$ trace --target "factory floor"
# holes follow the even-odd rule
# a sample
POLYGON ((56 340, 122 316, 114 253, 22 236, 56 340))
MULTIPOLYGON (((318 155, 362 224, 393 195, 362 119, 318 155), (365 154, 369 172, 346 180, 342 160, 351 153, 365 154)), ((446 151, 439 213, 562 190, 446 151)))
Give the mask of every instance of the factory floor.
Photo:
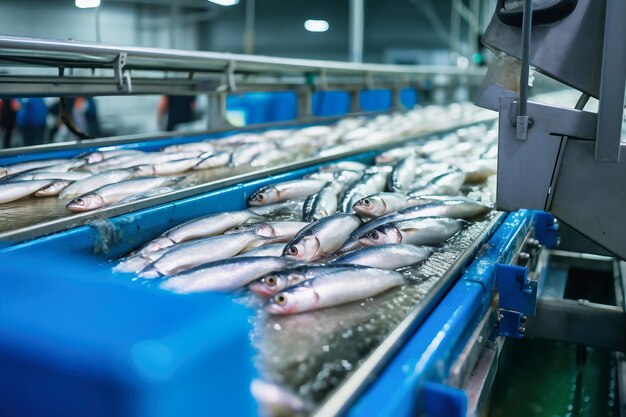
POLYGON ((501 352, 498 371, 493 387, 490 406, 485 415, 492 417, 619 417, 619 406, 615 354, 607 350, 588 347, 579 347, 575 344, 537 339, 529 339, 513 340, 509 339, 501 352))

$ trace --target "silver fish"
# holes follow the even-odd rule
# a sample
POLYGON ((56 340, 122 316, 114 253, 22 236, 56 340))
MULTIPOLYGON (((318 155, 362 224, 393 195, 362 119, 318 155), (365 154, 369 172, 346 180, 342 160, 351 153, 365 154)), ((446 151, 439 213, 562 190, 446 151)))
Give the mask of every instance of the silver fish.
POLYGON ((279 257, 237 257, 208 263, 168 278, 159 286, 163 289, 179 293, 189 293, 210 291, 227 292, 238 290, 252 281, 272 271, 286 268, 291 263, 287 259, 279 257))
POLYGON ((268 313, 277 315, 292 314, 324 308, 344 304, 369 298, 406 283, 404 276, 398 272, 374 268, 356 267, 325 274, 279 293, 274 296, 265 304, 264 308, 268 313))
POLYGON ((100 208, 104 206, 116 203, 125 198, 132 195, 145 192, 158 187, 168 186, 180 181, 184 178, 155 177, 145 177, 141 178, 127 180, 114 184, 109 184, 75 198, 66 205, 67 210, 74 212, 81 212, 88 211, 100 208))
POLYGON ((270 244, 266 244, 262 246, 245 251, 238 255, 236 257, 248 256, 246 257, 261 256, 282 256, 285 247, 285 243, 274 243, 270 244))
POLYGON ((168 193, 174 191, 175 189, 171 187, 166 186, 162 187, 158 187, 144 192, 131 195, 115 203, 116 206, 129 203, 148 198, 168 193))
POLYGON ((411 191, 408 196, 417 196, 425 194, 443 194, 454 195, 459 193, 460 189, 464 183, 467 175, 461 171, 451 171, 434 178, 428 185, 411 191))
POLYGON ((389 177, 389 182, 388 187, 391 191, 400 192, 408 191, 415 178, 415 176, 417 165, 417 161, 413 154, 402 159, 396 164, 394 166, 390 176, 389 177))
POLYGON ((267 298, 288 288, 298 285, 307 280, 313 279, 328 273, 351 268, 351 266, 341 265, 331 265, 327 266, 321 265, 307 265, 292 267, 287 269, 277 270, 259 278, 249 284, 248 289, 259 297, 267 298))
POLYGON ((205 216, 191 220, 174 227, 165 232, 160 236, 144 245, 138 252, 145 253, 157 251, 174 245, 183 242, 195 239, 218 235, 232 228, 246 223, 263 221, 265 218, 248 210, 241 210, 237 211, 225 212, 205 216))
POLYGON ((334 265, 351 264, 392 270, 420 263, 432 254, 432 249, 428 247, 399 243, 401 244, 386 244, 363 248, 343 255, 336 258, 329 262, 329 265, 334 265))
POLYGON ((311 222, 336 213, 337 209, 337 198, 335 190, 333 186, 329 184, 316 193, 311 195, 304 201, 303 210, 303 218, 305 222, 311 222))
POLYGON ((92 174, 84 172, 72 171, 65 172, 40 172, 24 174, 19 174, 13 179, 26 180, 57 179, 75 181, 79 180, 84 179, 92 175, 92 174))
POLYGON ((474 161, 465 163, 460 166, 461 170, 466 173, 466 177, 465 182, 472 184, 481 183, 487 180, 488 177, 496 174, 497 170, 497 159, 481 159, 474 161))
POLYGON ((203 160, 200 156, 195 158, 191 158, 164 162, 156 164, 152 164, 138 165, 130 168, 132 172, 139 176, 171 175, 181 173, 190 170, 203 160))
POLYGON ((240 146, 236 148, 232 155, 232 164, 235 166, 239 166, 249 164, 257 155, 275 148, 275 145, 269 142, 259 142, 257 143, 253 143, 240 146))
POLYGON ((416 197, 410 197, 403 193, 391 192, 383 192, 374 194, 357 201, 353 206, 353 210, 358 214, 370 218, 374 218, 409 207, 426 204, 432 201, 416 197))
POLYGON ((341 247, 349 236, 361 223, 360 219, 356 216, 345 213, 340 213, 327 217, 323 218, 312 223, 303 229, 287 244, 283 255, 293 258, 308 261, 321 258, 332 253, 341 247))
POLYGON ((89 192, 108 184, 112 184, 132 178, 133 176, 132 172, 125 170, 115 170, 92 175, 84 179, 75 181, 75 182, 67 187, 60 193, 59 198, 63 199, 75 197, 89 192))
POLYGON ((139 155, 125 155, 105 160, 95 164, 85 166, 84 168, 91 171, 99 171, 113 169, 125 169, 140 165, 154 165, 179 160, 203 156, 202 152, 192 151, 186 151, 188 152, 170 153, 149 152, 139 155))
POLYGON ((342 171, 346 170, 355 171, 365 171, 368 167, 367 165, 359 162, 353 161, 341 161, 336 163, 330 164, 320 168, 319 172, 332 171, 342 171))
POLYGON ((162 149, 162 152, 169 153, 177 153, 191 151, 195 151, 205 153, 209 152, 210 153, 214 152, 215 146, 209 142, 204 141, 200 142, 197 142, 180 144, 170 145, 162 149))
POLYGON ((231 163, 232 154, 227 151, 220 151, 211 154, 202 156, 203 159, 196 165, 192 168, 195 170, 212 169, 226 166, 231 163))
POLYGON ((383 152, 377 156, 375 160, 376 164, 380 164, 394 162, 400 159, 404 158, 408 156, 413 156, 418 153, 416 147, 410 146, 404 146, 406 147, 394 148, 387 151, 383 152))
POLYGON ((304 200, 289 200, 284 202, 259 206, 249 207, 248 210, 260 216, 290 215, 295 215, 301 217, 303 209, 304 200))
POLYGON ((267 242, 267 239, 259 236, 253 232, 247 232, 218 236, 214 236, 180 244, 167 251, 149 267, 143 270, 139 275, 145 278, 154 278, 165 275, 170 275, 187 270, 205 263, 221 260, 235 256, 245 250, 262 245, 267 242))
POLYGON ((440 201, 441 196, 425 196, 424 200, 429 200, 428 203, 411 207, 381 216, 366 223, 353 232, 339 251, 341 253, 347 252, 356 249, 360 247, 359 238, 377 227, 391 222, 418 218, 422 217, 441 216, 453 218, 470 218, 489 211, 491 208, 466 197, 447 197, 448 199, 440 201))
POLYGON ((12 180, 0 182, 0 204, 11 202, 33 194, 34 193, 52 184, 55 180, 12 180))
POLYGON ((47 160, 40 160, 24 162, 8 165, 0 168, 0 178, 2 177, 40 168, 44 167, 48 167, 62 163, 67 162, 67 159, 49 159, 47 160))
POLYGON ((284 161, 293 157, 293 153, 292 152, 280 149, 269 149, 268 151, 257 154, 250 162, 250 166, 257 167, 262 167, 270 165, 276 163, 280 161, 284 161))
POLYGON ((405 243, 417 245, 436 245, 448 239, 453 236, 463 228, 468 222, 461 220, 443 217, 425 217, 388 223, 378 227, 368 232, 359 238, 359 242, 364 246, 368 246, 386 244, 405 243))
POLYGON ((388 173, 383 171, 377 171, 379 172, 366 173, 363 177, 348 188, 343 195, 339 204, 339 210, 345 213, 349 213, 353 211, 352 208, 357 201, 369 195, 384 191, 387 181, 388 173))
POLYGON ((96 151, 78 155, 72 159, 78 159, 90 164, 98 162, 115 157, 122 156, 132 155, 136 156, 145 153, 143 151, 135 150, 117 149, 119 150, 106 150, 96 151))
POLYGON ((242 233, 251 231, 262 237, 271 238, 272 243, 282 243, 287 242, 293 238, 301 229, 309 224, 306 222, 292 222, 286 221, 284 222, 271 222, 247 224, 236 226, 223 233, 225 234, 242 233))
POLYGON ((37 197, 43 197, 54 196, 58 195, 61 191, 71 184, 73 181, 69 180, 57 179, 51 179, 52 183, 46 187, 43 188, 35 192, 34 195, 37 197))
POLYGON ((248 201, 249 206, 257 206, 282 202, 295 199, 303 199, 317 192, 328 183, 324 181, 311 179, 299 179, 266 186, 252 194, 248 201))

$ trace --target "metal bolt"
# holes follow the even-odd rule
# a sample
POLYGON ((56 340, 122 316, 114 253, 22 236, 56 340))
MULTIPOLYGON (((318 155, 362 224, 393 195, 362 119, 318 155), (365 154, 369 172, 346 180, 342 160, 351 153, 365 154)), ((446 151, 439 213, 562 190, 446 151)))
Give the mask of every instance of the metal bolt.
POLYGON ((520 321, 520 323, 525 324, 527 321, 527 317, 525 316, 521 316, 520 321))
POLYGON ((502 321, 504 317, 503 314, 499 313, 498 312, 497 319, 496 317, 497 322, 501 322, 502 321))
POLYGON ((521 326, 520 328, 519 326, 518 332, 521 334, 525 334, 526 330, 526 328, 521 326))
POLYGON ((519 259, 521 260, 525 260, 525 261, 530 259, 530 254, 526 252, 520 252, 519 255, 519 259))

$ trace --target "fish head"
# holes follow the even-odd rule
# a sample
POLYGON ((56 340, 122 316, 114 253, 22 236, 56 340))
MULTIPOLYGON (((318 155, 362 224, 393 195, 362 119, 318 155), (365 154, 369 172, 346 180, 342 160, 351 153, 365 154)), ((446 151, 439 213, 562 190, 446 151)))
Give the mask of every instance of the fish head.
POLYGON ((256 206, 264 205, 272 203, 276 201, 278 196, 278 192, 275 188, 271 187, 265 187, 252 194, 248 201, 249 205, 256 206))
POLYGON ((387 206, 384 200, 378 196, 370 196, 357 201, 353 206, 355 212, 364 216, 371 217, 377 217, 385 214, 387 206))
POLYGON ((88 154, 82 159, 89 164, 99 162, 103 160, 104 160, 104 154, 101 152, 93 152, 88 154))
POLYGON ((283 256, 294 259, 303 260, 311 260, 316 258, 319 252, 320 248, 320 243, 317 237, 313 236, 306 236, 297 243, 291 244, 285 247, 283 254, 283 256))
POLYGON ((267 313, 278 315, 293 314, 314 309, 319 301, 319 296, 311 286, 305 285, 298 286, 286 291, 280 292, 273 296, 265 305, 265 309, 267 313))
POLYGON ((170 237, 162 236, 151 241, 147 244, 141 249, 140 253, 148 253, 155 252, 160 250, 174 245, 174 241, 169 238, 170 237))
POLYGON ((359 238, 359 243, 365 246, 372 246, 393 243, 401 243, 402 239, 400 231, 396 228, 392 226, 383 226, 370 231, 365 234, 359 238))
POLYGON ((76 212, 83 212, 93 210, 104 206, 104 201, 102 197, 96 193, 89 193, 78 197, 69 202, 66 207, 69 211, 76 212))
POLYGON ((259 225, 255 224, 243 224, 231 228, 225 231, 224 234, 233 234, 242 233, 250 231, 255 231, 255 228, 259 225))
POLYGON ((132 171, 135 175, 140 176, 151 176, 156 175, 155 168, 151 165, 140 165, 132 168, 132 171))

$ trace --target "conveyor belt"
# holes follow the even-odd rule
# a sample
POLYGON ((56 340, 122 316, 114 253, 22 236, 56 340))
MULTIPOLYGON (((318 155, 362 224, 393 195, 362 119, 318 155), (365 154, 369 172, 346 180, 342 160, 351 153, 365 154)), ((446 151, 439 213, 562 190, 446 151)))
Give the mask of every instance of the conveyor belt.
POLYGON ((0 206, 0 247, 83 225, 96 220, 108 218, 159 204, 165 203, 233 185, 321 163, 344 158, 370 151, 390 148, 404 142, 421 138, 436 133, 444 134, 462 127, 493 119, 492 114, 480 114, 471 121, 453 121, 443 126, 421 125, 420 133, 390 141, 384 144, 361 147, 348 152, 340 152, 330 156, 287 161, 283 164, 270 168, 236 167, 186 173, 187 179, 178 185, 176 191, 126 204, 107 207, 89 212, 73 214, 65 210, 66 201, 55 198, 28 198, 0 206))

